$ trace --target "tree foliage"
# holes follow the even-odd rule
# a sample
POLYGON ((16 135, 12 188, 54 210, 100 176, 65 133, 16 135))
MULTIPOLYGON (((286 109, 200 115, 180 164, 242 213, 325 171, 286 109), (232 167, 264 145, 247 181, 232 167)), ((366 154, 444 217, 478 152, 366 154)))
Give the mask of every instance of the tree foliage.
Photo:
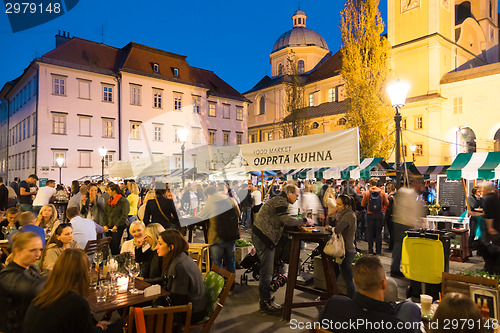
POLYGON ((286 76, 284 78, 285 102, 285 117, 281 124, 281 127, 285 138, 301 136, 308 134, 308 124, 305 113, 304 104, 304 86, 302 78, 298 71, 298 66, 295 54, 292 49, 287 58, 286 76))
POLYGON ((386 38, 381 35, 384 29, 384 23, 378 9, 379 0, 346 0, 345 9, 341 12, 342 58, 342 68, 341 73, 346 83, 346 92, 349 99, 347 117, 348 125, 354 127, 359 126, 360 136, 360 151, 363 157, 387 157, 394 146, 394 135, 380 143, 385 138, 394 130, 394 122, 392 118, 394 114, 386 96, 385 89, 390 72, 388 60, 388 54, 390 46, 386 38))

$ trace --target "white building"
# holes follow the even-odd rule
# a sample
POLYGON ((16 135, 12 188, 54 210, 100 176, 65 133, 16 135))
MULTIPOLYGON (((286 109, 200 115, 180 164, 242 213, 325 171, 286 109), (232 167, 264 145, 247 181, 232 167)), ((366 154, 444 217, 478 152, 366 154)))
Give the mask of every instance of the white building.
MULTIPOLYGON (((167 155, 171 157, 171 168, 179 168, 181 164, 181 144, 177 136, 177 128, 188 128, 186 150, 207 144, 224 145, 247 143, 247 99, 211 71, 192 67, 185 61, 187 57, 134 43, 130 43, 120 49, 86 40, 59 34, 56 38, 56 48, 33 61, 19 78, 4 85, 0 93, 0 127, 8 128, 8 141, 0 134, 0 175, 11 180, 15 177, 25 178, 31 173, 35 173, 41 178, 59 179, 59 171, 56 161, 57 157, 63 157, 65 162, 62 172, 63 184, 87 175, 101 175, 101 159, 98 149, 104 146, 108 151, 105 161, 125 160, 156 155, 167 155)), ((196 156, 189 154, 185 159, 186 167, 193 167, 196 156)))

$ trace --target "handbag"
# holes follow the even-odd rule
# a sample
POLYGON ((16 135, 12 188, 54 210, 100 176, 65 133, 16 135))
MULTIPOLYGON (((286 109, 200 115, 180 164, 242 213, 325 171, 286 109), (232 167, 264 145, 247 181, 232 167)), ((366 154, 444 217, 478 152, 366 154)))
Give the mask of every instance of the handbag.
POLYGON ((342 234, 337 234, 333 233, 331 237, 327 242, 323 250, 324 253, 329 256, 336 258, 337 263, 341 263, 343 260, 345 256, 345 247, 344 240, 342 234))

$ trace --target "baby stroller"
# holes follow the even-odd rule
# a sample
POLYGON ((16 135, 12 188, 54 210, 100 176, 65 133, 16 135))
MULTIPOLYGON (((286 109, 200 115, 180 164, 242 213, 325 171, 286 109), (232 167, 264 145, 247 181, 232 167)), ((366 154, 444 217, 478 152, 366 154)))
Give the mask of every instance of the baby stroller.
MULTIPOLYGON (((248 285, 248 274, 251 274, 255 281, 259 281, 260 275, 259 277, 260 267, 260 261, 257 255, 247 254, 240 264, 245 269, 244 273, 240 276, 240 285, 248 285)), ((272 278, 271 283, 271 291, 277 291, 281 287, 285 285, 287 281, 287 276, 281 273, 284 265, 283 260, 275 259, 274 265, 274 269, 272 278)))

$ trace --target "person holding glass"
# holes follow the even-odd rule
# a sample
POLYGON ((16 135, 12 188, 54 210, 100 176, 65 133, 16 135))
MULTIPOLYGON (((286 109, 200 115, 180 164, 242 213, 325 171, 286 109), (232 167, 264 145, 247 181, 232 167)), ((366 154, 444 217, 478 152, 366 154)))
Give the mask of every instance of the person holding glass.
MULTIPOLYGON (((105 321, 100 321, 95 326, 88 302, 85 298, 89 292, 90 279, 88 270, 89 264, 88 257, 81 249, 69 249, 62 253, 55 264, 52 272, 49 277, 45 286, 38 296, 34 299, 27 312, 23 325, 23 333, 55 333, 60 332, 83 333, 100 332, 105 331, 112 332, 113 330, 107 327, 112 323, 105 321)), ((116 329, 122 327, 121 323, 111 326, 116 329)))
POLYGON ((72 227, 70 223, 63 223, 58 226, 53 234, 49 240, 44 250, 43 250, 39 265, 42 271, 51 271, 53 268, 58 257, 66 250, 72 248, 78 248, 77 242, 73 240, 73 231, 72 227))
POLYGON ((19 332, 21 328, 22 321, 32 299, 42 290, 43 286, 44 280, 36 264, 41 255, 42 247, 42 241, 39 236, 31 232, 17 233, 13 238, 12 251, 12 259, 4 269, 0 273, 0 332, 10 333, 19 332))

